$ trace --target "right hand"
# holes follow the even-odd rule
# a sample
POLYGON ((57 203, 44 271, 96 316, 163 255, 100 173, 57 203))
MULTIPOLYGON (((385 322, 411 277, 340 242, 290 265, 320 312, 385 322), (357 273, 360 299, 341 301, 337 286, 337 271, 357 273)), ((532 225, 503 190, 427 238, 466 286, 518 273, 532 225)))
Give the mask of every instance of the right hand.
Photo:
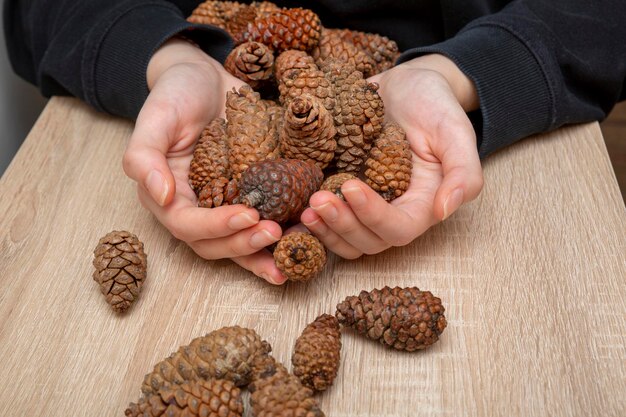
POLYGON ((224 116, 226 92, 241 86, 243 82, 227 73, 219 63, 188 42, 177 39, 170 39, 154 54, 148 65, 147 78, 150 93, 139 114, 123 158, 123 167, 126 174, 137 183, 139 200, 176 238, 185 242, 200 256, 207 259, 230 258, 244 268, 274 284, 281 284, 286 280, 275 265, 272 254, 264 248, 280 239, 282 232, 280 226, 275 222, 259 219, 258 211, 241 205, 232 205, 209 209, 197 207, 197 198, 188 183, 189 168, 194 146, 202 130, 210 120, 224 116))

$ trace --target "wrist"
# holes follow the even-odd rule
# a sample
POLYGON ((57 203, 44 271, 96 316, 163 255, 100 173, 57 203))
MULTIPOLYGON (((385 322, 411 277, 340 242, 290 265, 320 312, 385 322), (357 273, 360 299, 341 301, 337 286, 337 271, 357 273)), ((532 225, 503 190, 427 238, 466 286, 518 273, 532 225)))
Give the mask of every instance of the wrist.
POLYGON ((455 63, 444 55, 436 54, 430 54, 413 59, 402 64, 414 69, 418 69, 435 71, 442 75, 447 81, 455 97, 462 107, 464 111, 469 112, 479 108, 479 100, 475 84, 470 78, 461 71, 455 63))
POLYGON ((212 64, 212 59, 206 54, 196 45, 187 40, 178 37, 174 37, 165 42, 153 55, 148 64, 146 75, 148 87, 151 91, 157 81, 165 71, 175 65, 183 63, 193 63, 212 64))

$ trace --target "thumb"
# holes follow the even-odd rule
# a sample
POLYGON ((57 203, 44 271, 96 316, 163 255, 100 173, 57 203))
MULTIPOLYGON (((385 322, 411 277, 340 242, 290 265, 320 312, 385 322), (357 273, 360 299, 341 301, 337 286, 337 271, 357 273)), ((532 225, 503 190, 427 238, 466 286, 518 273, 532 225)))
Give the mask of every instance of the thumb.
POLYGON ((475 134, 468 119, 469 127, 455 128, 451 131, 443 133, 445 139, 441 141, 439 148, 435 152, 442 164, 443 174, 443 179, 435 196, 434 205, 435 216, 440 220, 444 220, 452 214, 464 203, 475 199, 481 192, 483 185, 482 169, 476 145, 475 134))
POLYGON ((172 111, 151 111, 148 100, 139 115, 133 132, 123 157, 123 168, 127 176, 136 181, 138 185, 146 189, 154 201, 161 206, 165 206, 171 202, 175 193, 175 179, 169 167, 166 157, 169 145, 168 131, 177 124, 171 120, 172 111))

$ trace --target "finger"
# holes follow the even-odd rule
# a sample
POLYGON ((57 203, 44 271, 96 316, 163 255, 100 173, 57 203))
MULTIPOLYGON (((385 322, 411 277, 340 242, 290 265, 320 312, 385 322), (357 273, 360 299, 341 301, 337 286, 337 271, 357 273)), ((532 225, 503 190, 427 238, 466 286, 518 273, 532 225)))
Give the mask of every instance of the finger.
POLYGON ((417 198, 405 200, 404 205, 407 209, 389 203, 364 183, 358 180, 350 180, 343 184, 341 190, 346 200, 361 223, 367 227, 384 241, 393 246, 403 246, 411 242, 433 225, 432 211, 428 205, 417 198))
POLYGON ((250 271, 256 275, 272 284, 279 285, 285 283, 287 279, 277 267, 272 254, 268 250, 264 249, 258 252, 245 256, 232 258, 233 261, 245 269, 250 271))
POLYGON ((165 207, 161 207, 150 197, 145 189, 138 187, 138 193, 139 199, 143 206, 153 213, 159 222, 165 226, 177 239, 187 242, 225 237, 258 224, 260 219, 257 211, 241 205, 228 205, 209 209, 194 206, 192 202, 177 194, 171 204, 165 207))
POLYGON ((253 227, 240 231, 230 236, 214 239, 201 240, 189 243, 189 246, 200 256, 206 259, 236 258, 253 254, 279 240, 282 235, 281 227, 276 223, 271 221, 263 220, 253 227))
POLYGON ((475 133, 464 113, 457 122, 452 121, 448 124, 442 125, 439 132, 439 138, 432 149, 441 162, 443 171, 443 180, 435 196, 434 205, 435 216, 439 219, 443 220, 447 218, 453 213, 464 203, 472 200, 478 196, 483 186, 483 178, 481 165, 477 149, 475 133))
POLYGON ((327 191, 323 191, 314 194, 310 200, 310 206, 324 221, 326 225, 347 242, 367 255, 378 253, 391 246, 361 223, 354 213, 349 205, 342 201, 333 193, 327 191))
POLYGON ((174 177, 167 163, 166 155, 169 149, 171 137, 169 132, 177 126, 176 112, 168 110, 166 105, 157 103, 149 97, 141 111, 137 119, 135 127, 123 157, 123 168, 125 173, 148 191, 152 199, 160 206, 164 206, 170 203, 174 196, 176 187, 174 177))
POLYGON ((355 259, 361 256, 364 253, 349 243, 330 228, 318 214, 311 208, 307 208, 301 216, 301 220, 306 227, 323 243, 325 247, 339 256, 346 259, 355 259))

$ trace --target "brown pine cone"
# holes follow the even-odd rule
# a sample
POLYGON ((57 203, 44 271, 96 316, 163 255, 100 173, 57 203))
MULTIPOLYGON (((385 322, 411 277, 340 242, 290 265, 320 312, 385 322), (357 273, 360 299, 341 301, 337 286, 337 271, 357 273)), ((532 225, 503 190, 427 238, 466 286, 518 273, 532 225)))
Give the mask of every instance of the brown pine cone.
POLYGON ((211 379, 186 382, 180 385, 176 384, 169 387, 159 389, 158 393, 152 393, 139 399, 138 403, 131 403, 125 411, 127 417, 210 417, 241 417, 243 413, 243 402, 241 396, 241 390, 230 381, 221 379, 211 379))
POLYGON ((253 22, 248 24, 247 29, 240 38, 235 38, 239 43, 247 41, 254 41, 262 43, 268 46, 278 53, 290 49, 294 49, 308 51, 315 47, 319 41, 322 26, 318 16, 310 10, 301 8, 290 8, 286 9, 281 9, 266 16, 260 16, 253 22))
POLYGON ((371 33, 367 33, 346 29, 327 29, 338 34, 343 39, 352 43, 358 48, 366 53, 375 63, 375 68, 374 73, 379 73, 393 67, 400 54, 398 47, 395 41, 391 40, 387 37, 371 33))
POLYGON ((397 287, 393 288, 385 287, 380 290, 362 291, 359 296, 350 296, 337 305, 336 317, 342 325, 352 327, 359 333, 379 342, 384 345, 398 350, 413 351, 425 348, 435 343, 447 325, 441 300, 428 291, 420 291, 417 287, 401 288, 397 287))
POLYGON ((95 268, 93 279, 99 284, 101 292, 105 295, 106 300, 117 313, 124 313, 138 297, 146 276, 147 264, 147 257, 144 251, 142 242, 133 234, 126 231, 112 231, 100 239, 94 251, 94 257, 93 264, 95 268))
POLYGON ((339 59, 354 66, 359 71, 363 73, 364 77, 369 77, 374 74, 375 61, 364 51, 358 48, 350 40, 344 40, 338 31, 323 29, 319 43, 312 51, 311 54, 318 66, 325 60, 329 58, 334 58, 339 59))
POLYGON ((316 165, 304 161, 289 159, 259 161, 251 165, 243 174, 238 182, 239 190, 239 197, 234 203, 241 203, 258 210, 261 218, 285 224, 289 221, 299 220, 300 215, 306 206, 311 195, 320 188, 323 178, 323 173, 316 165))
POLYGON ((250 384, 249 389, 251 393, 250 400, 250 404, 252 408, 252 415, 258 417, 325 417, 316 400, 314 399, 312 390, 303 386, 295 376, 289 374, 285 368, 279 364, 273 374, 257 380, 250 384))
POLYGON ((233 49, 226 59, 223 67, 234 76, 242 80, 248 84, 254 89, 259 88, 263 83, 268 81, 273 75, 274 56, 272 52, 263 44, 256 42, 246 42, 233 49))
POLYGON ((174 353, 154 367, 153 371, 145 376, 142 388, 144 394, 156 393, 163 387, 173 384, 181 384, 187 381, 216 378, 230 380, 237 386, 245 386, 251 381, 253 366, 257 355, 265 355, 271 351, 271 346, 265 341, 253 330, 236 326, 220 328, 200 338, 193 339, 189 345, 182 346, 174 353))
POLYGON ((380 194, 385 200, 390 201, 400 196, 408 189, 410 181, 412 168, 412 164, 411 160, 412 156, 409 144, 404 131, 399 125, 393 122, 388 122, 384 126, 380 135, 376 140, 365 163, 366 169, 364 175, 366 177, 365 181, 369 186, 380 194))
POLYGON ((227 128, 229 152, 229 163, 232 178, 238 180, 251 163, 268 159, 276 159, 279 155, 278 134, 273 116, 277 113, 272 109, 268 114, 268 106, 250 86, 246 85, 240 87, 238 92, 234 90, 227 93, 226 112, 228 123, 227 128))
POLYGON ((271 14, 271 13, 279 11, 280 7, 273 3, 268 1, 255 2, 256 1, 251 3, 251 5, 256 11, 258 17, 265 17, 271 14))
POLYGON ((341 187, 346 181, 357 178, 354 174, 346 173, 339 173, 330 176, 325 179, 320 188, 320 190, 330 191, 338 196, 341 200, 345 201, 345 198, 341 191, 341 187))
POLYGON ((335 91, 331 83, 325 76, 323 72, 319 70, 315 64, 311 62, 306 69, 289 69, 284 72, 278 83, 279 95, 280 102, 286 107, 291 100, 304 94, 312 95, 321 101, 326 109, 334 116, 337 109, 336 96, 335 91))
POLYGON ((240 3, 233 1, 218 1, 208 0, 198 5, 187 19, 190 22, 200 24, 212 25, 228 31, 229 23, 238 11, 243 5, 240 3))
POLYGON ((331 386, 336 376, 340 363, 341 338, 339 322, 333 315, 322 314, 313 322, 308 324, 295 343, 294 351, 292 356, 293 372, 303 385, 316 391, 323 391, 331 386))
POLYGON ((212 121, 205 127, 194 149, 193 158, 190 164, 189 183, 194 192, 198 195, 205 185, 211 180, 229 176, 229 166, 228 157, 229 153, 226 132, 226 121, 221 118, 212 121))
POLYGON ((316 237, 308 233, 302 232, 292 232, 284 236, 279 240, 273 253, 275 263, 279 270, 291 281, 308 281, 320 272, 325 266, 327 259, 325 247, 316 237))
POLYGON ((337 145, 334 138, 336 133, 332 116, 318 99, 308 94, 304 94, 291 100, 285 113, 283 127, 279 137, 281 153, 284 158, 297 159, 313 162, 323 170, 334 157, 334 152, 337 145))
POLYGON ((216 178, 218 179, 211 180, 201 191, 198 198, 198 207, 209 208, 220 207, 220 206, 233 204, 233 202, 238 196, 238 191, 237 182, 234 180, 226 178, 216 178))
POLYGON ((318 69, 312 57, 304 51, 296 50, 286 50, 278 55, 275 60, 275 75, 278 83, 280 84, 287 71, 294 70, 294 71, 318 69))
POLYGON ((334 88, 336 95, 335 125, 337 130, 337 148, 335 152, 336 166, 339 172, 359 172, 374 139, 380 133, 384 119, 384 106, 382 100, 377 92, 379 86, 364 79, 362 73, 358 71, 351 65, 335 59, 327 59, 323 64, 322 69, 334 88))

